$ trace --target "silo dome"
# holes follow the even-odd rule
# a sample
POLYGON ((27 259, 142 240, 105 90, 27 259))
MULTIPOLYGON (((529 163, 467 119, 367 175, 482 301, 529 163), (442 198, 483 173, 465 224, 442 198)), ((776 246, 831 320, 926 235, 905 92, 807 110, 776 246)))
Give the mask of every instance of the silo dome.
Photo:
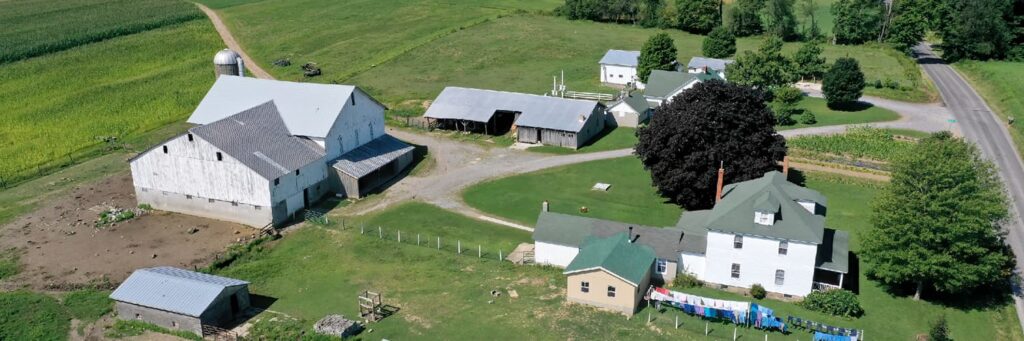
POLYGON ((224 49, 215 54, 213 61, 215 65, 232 65, 237 64, 237 59, 240 58, 240 55, 234 51, 230 49, 224 49))

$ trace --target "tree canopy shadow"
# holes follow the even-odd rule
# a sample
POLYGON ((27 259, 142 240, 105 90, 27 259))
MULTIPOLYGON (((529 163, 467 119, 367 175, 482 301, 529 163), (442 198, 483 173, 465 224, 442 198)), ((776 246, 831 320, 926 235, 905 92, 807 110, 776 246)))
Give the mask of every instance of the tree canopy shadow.
POLYGON ((829 104, 828 107, 833 110, 844 112, 858 112, 870 109, 870 108, 874 107, 874 104, 862 101, 855 101, 855 102, 832 104, 829 104))

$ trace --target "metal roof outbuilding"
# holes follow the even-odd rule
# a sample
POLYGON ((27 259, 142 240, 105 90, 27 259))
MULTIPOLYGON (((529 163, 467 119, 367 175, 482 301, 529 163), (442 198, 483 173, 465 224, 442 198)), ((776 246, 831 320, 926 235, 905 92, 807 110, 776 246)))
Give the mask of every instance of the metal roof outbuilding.
POLYGON ((132 273, 109 297, 114 300, 194 317, 200 317, 228 287, 249 285, 249 282, 170 267, 141 268, 132 273))

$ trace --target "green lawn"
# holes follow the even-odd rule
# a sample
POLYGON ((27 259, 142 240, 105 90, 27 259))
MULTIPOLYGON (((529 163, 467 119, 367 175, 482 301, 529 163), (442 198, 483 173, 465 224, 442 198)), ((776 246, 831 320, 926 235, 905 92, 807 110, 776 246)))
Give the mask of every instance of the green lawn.
POLYGON ((654 226, 673 226, 678 219, 681 209, 658 196, 649 176, 635 156, 614 159, 595 161, 545 170, 491 181, 475 185, 465 190, 462 197, 469 205, 484 212, 509 219, 530 226, 534 225, 544 200, 549 201, 551 211, 563 213, 579 214, 579 208, 585 206, 590 210, 584 216, 654 226), (607 192, 590 189, 598 182, 608 183, 612 186, 607 192))
POLYGON ((112 305, 112 301, 106 297, 110 292, 90 289, 84 289, 67 293, 63 297, 63 304, 50 295, 26 291, 0 292, 0 340, 65 340, 69 337, 70 322, 71 318, 91 322, 110 312, 112 305))
POLYGON ((0 168, 0 178, 7 183, 38 176, 37 166, 43 165, 44 173, 56 166, 79 162, 102 152, 103 137, 117 137, 121 142, 182 120, 192 111, 214 80, 210 58, 222 44, 209 21, 197 20, 108 40, 17 62, 0 65, 0 123, 0 168))
POLYGON ((822 126, 866 123, 898 120, 900 118, 899 114, 890 110, 873 106, 852 111, 844 111, 834 110, 828 107, 825 99, 810 97, 805 97, 798 105, 799 108, 814 113, 817 123, 810 125, 800 123, 798 118, 793 118, 799 121, 795 125, 777 127, 782 130, 801 128, 815 126, 822 126))
POLYGON ((619 127, 615 128, 609 128, 602 134, 596 137, 588 144, 576 150, 554 146, 542 146, 529 148, 528 151, 556 154, 563 154, 586 153, 613 150, 631 148, 635 146, 638 140, 636 134, 636 128, 624 127, 619 127))
POLYGON ((1015 141, 1019 152, 1024 152, 1024 98, 1020 95, 1024 93, 1024 63, 1016 62, 990 61, 985 62, 968 61, 955 64, 956 69, 966 77, 985 100, 1000 117, 1005 122, 1007 116, 1014 116, 1017 122, 1009 130, 1015 141))

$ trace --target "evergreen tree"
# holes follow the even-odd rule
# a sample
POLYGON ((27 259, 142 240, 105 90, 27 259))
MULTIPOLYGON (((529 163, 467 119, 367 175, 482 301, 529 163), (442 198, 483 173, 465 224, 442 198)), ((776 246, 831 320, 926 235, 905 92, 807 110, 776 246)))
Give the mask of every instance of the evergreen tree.
POLYGON ((689 210, 708 208, 714 204, 717 173, 720 163, 725 164, 725 183, 732 183, 760 177, 766 172, 777 168, 777 163, 786 153, 785 139, 774 130, 775 118, 765 103, 765 96, 761 91, 732 83, 713 80, 700 83, 685 91, 661 107, 648 126, 639 129, 636 153, 651 175, 654 184, 663 196, 689 210))
POLYGON ((650 37, 643 45, 639 56, 638 67, 638 76, 641 82, 646 83, 652 70, 672 70, 676 62, 677 52, 673 39, 666 33, 658 33, 650 37))
POLYGON ((936 321, 932 323, 929 332, 928 337, 928 341, 949 341, 953 340, 949 337, 948 324, 945 315, 941 315, 936 321))
POLYGON ((799 77, 795 71, 796 68, 792 60, 780 53, 784 42, 779 38, 774 36, 770 36, 765 39, 757 52, 746 51, 735 60, 737 61, 726 68, 726 74, 729 81, 762 89, 769 90, 774 88, 788 86, 796 82, 799 77))
POLYGON ((676 4, 679 28, 688 32, 698 34, 706 34, 716 27, 721 25, 721 21, 720 8, 721 4, 719 0, 677 0, 676 4))
POLYGON ((829 107, 834 108, 842 107, 856 102, 862 95, 865 84, 864 76, 860 69, 859 64, 856 59, 845 57, 847 58, 838 58, 832 66, 824 76, 822 84, 822 91, 829 107))
POLYGON ((765 6, 762 10, 760 14, 762 24, 766 33, 776 35, 784 40, 788 40, 794 37, 796 33, 796 19, 793 10, 794 0, 766 0, 765 6))
POLYGON ((722 26, 719 26, 712 30, 708 36, 703 40, 702 49, 705 56, 712 58, 726 58, 736 53, 736 38, 728 29, 722 26))
POLYGON ((908 54, 913 47, 923 40, 927 29, 927 21, 924 16, 925 11, 922 9, 923 1, 919 0, 904 0, 894 3, 893 15, 886 40, 891 43, 898 49, 908 54))
POLYGON ((824 74, 826 65, 826 59, 821 55, 823 50, 820 44, 816 41, 812 41, 802 45, 800 49, 796 53, 793 58, 797 73, 801 79, 807 79, 816 80, 824 74))
POLYGON ((802 109, 798 108, 798 104, 803 98, 803 93, 798 89, 791 86, 776 88, 773 92, 773 98, 771 104, 772 111, 775 113, 777 124, 785 126, 797 123, 794 117, 798 117, 803 113, 802 109))
POLYGON ((897 286, 909 284, 915 287, 915 299, 920 299, 922 291, 927 287, 942 293, 960 293, 987 286, 1006 283, 1013 273, 1014 260, 1003 240, 999 225, 1008 215, 1008 200, 992 163, 982 158, 976 146, 943 131, 923 139, 912 150, 892 164, 892 179, 887 187, 873 203, 872 227, 862 235, 861 255, 869 276, 889 285, 897 286))
POLYGON ((729 27, 733 34, 738 37, 744 37, 756 35, 763 32, 763 28, 759 14, 760 9, 763 7, 765 0, 737 0, 731 9, 729 14, 731 18, 729 27))
POLYGON ((879 36, 884 10, 884 3, 880 0, 836 0, 832 5, 831 10, 834 17, 834 28, 833 33, 838 44, 861 44, 875 39, 879 36))
POLYGON ((943 41, 941 46, 943 58, 951 62, 966 59, 984 60, 994 58, 1003 58, 1010 47, 1010 43, 1013 38, 1009 22, 1012 8, 1009 0, 947 0, 949 13, 944 16, 945 25, 941 26, 938 31, 943 41))

